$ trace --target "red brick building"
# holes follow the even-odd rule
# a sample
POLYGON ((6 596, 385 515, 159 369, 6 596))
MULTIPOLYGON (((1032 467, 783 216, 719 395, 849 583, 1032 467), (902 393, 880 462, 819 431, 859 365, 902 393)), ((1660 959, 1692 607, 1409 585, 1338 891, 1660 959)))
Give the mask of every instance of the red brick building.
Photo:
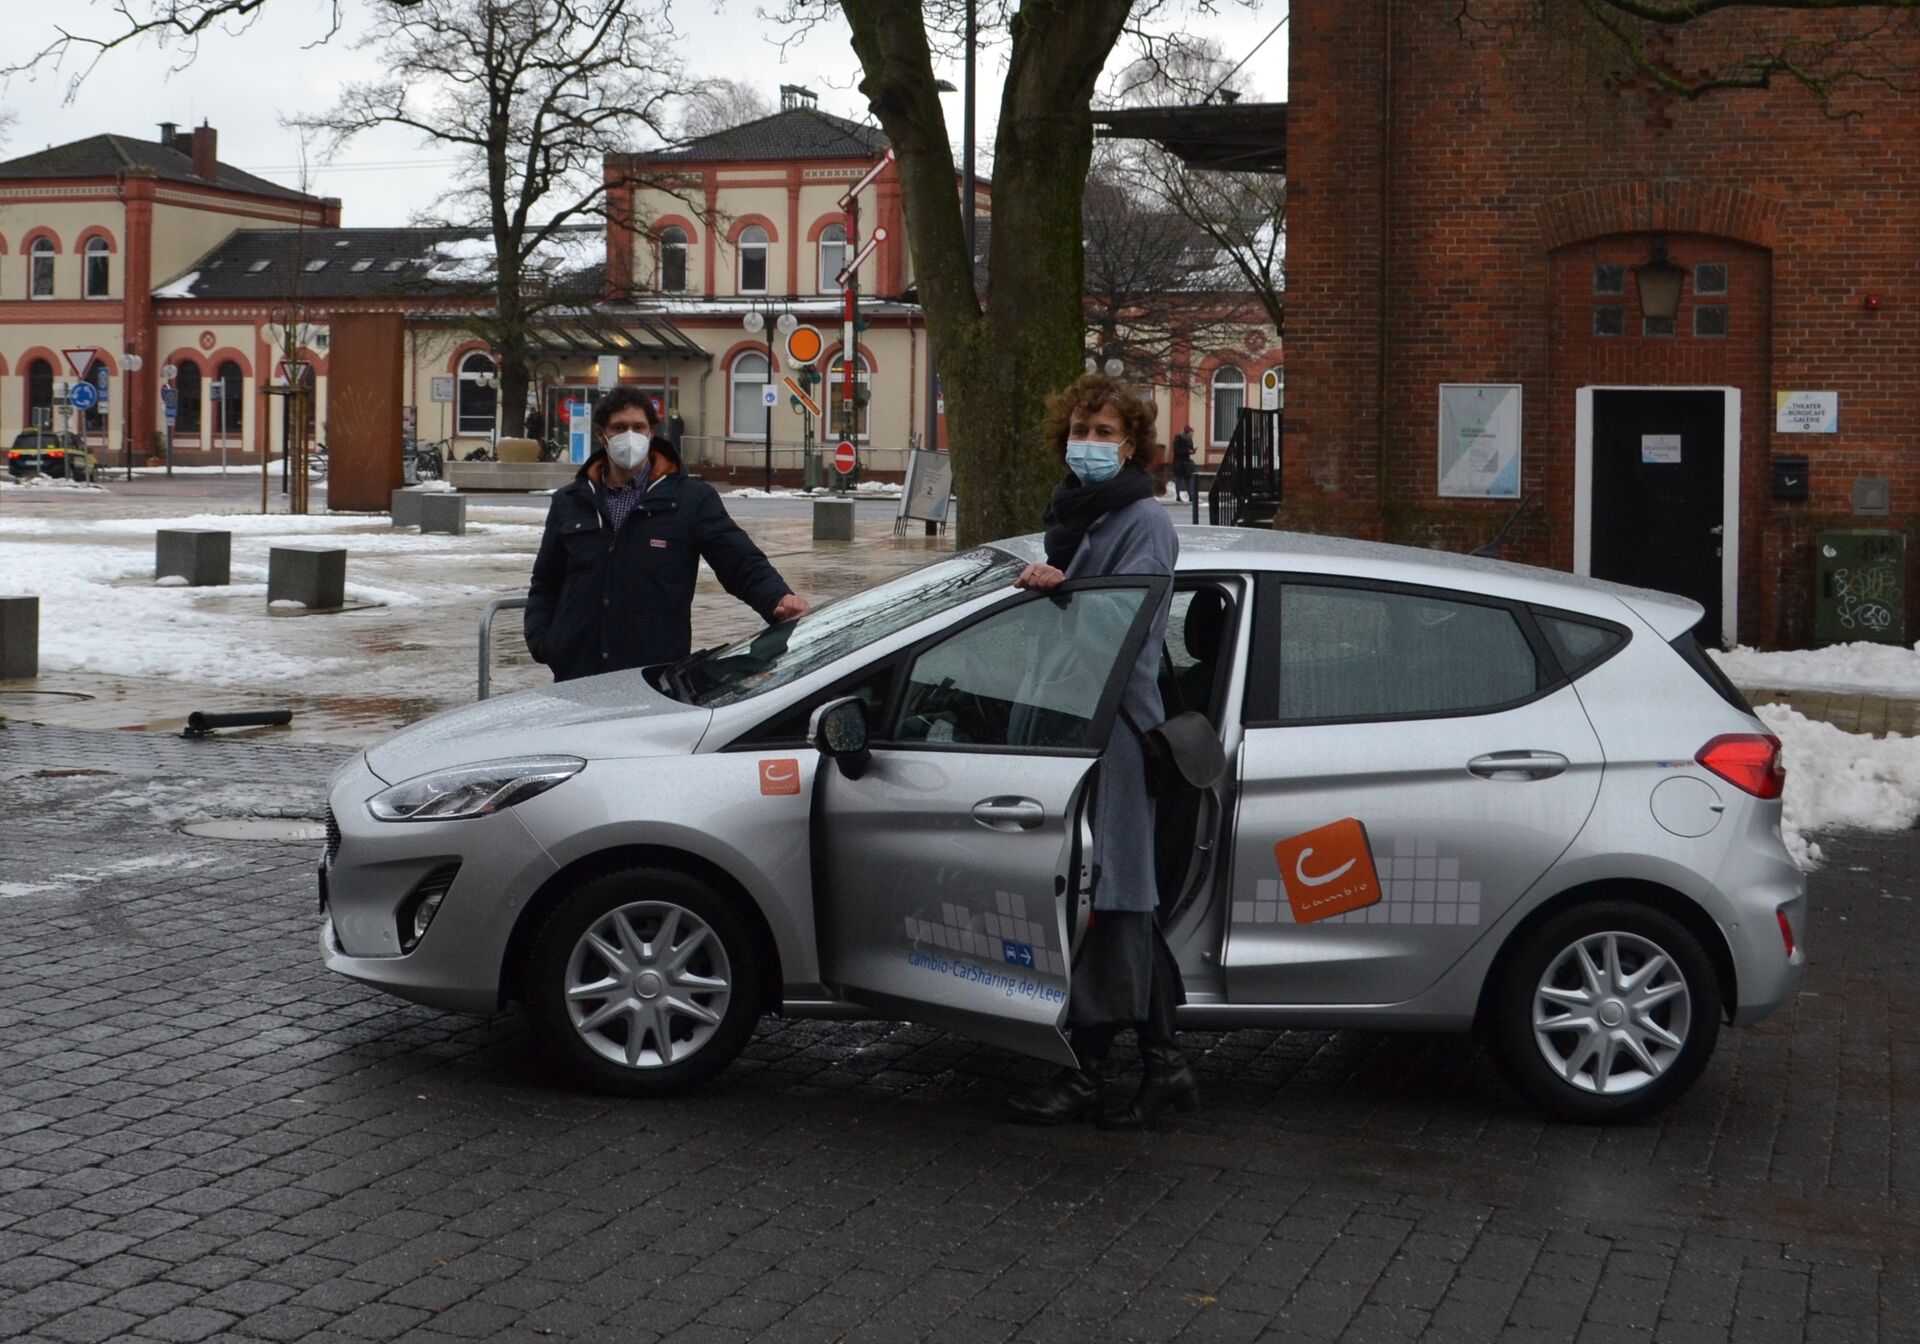
MULTIPOLYGON (((1830 111, 1790 83, 1687 101, 1596 78, 1590 60, 1528 23, 1520 0, 1475 0, 1475 14, 1495 24, 1467 43, 1452 6, 1385 0, 1295 0, 1286 135, 1289 180, 1287 498, 1276 525, 1466 550, 1489 540, 1528 492, 1536 498, 1507 539, 1506 557, 1685 592, 1702 600, 1726 637, 1771 646, 1808 643, 1813 613, 1813 535, 1829 528, 1886 527, 1907 534, 1906 640, 1920 627, 1914 568, 1920 525, 1920 96, 1863 83, 1845 88, 1830 111), (1440 488, 1442 385, 1518 386, 1521 405, 1517 491, 1479 498, 1440 488), (1682 288, 1671 318, 1649 317, 1650 278, 1663 250, 1682 288), (1819 432, 1783 432, 1775 403, 1786 392, 1817 393, 1802 424, 1819 432)), ((1678 70, 1697 69, 1753 32, 1754 18, 1724 15, 1680 29, 1662 50, 1678 70)), ((1891 23, 1873 58, 1920 70, 1920 33, 1891 23)), ((1830 14, 1797 21, 1812 26, 1879 21, 1830 14)))

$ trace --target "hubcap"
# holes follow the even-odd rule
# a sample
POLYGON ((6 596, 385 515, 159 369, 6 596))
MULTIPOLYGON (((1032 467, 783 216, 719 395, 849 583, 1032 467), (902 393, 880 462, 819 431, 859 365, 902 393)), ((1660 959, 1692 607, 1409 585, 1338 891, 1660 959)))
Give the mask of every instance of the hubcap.
POLYGON ((705 1046, 724 1016, 731 993, 730 967, 721 941, 704 921, 683 907, 667 902, 645 901, 622 906, 601 917, 578 939, 567 964, 565 992, 570 1020, 584 1042, 602 1057, 631 1068, 656 1068, 683 1061, 705 1046))
POLYGON ((1670 1067, 1686 1044, 1691 1018, 1690 993, 1684 976, 1672 957, 1649 939, 1623 931, 1588 935, 1569 946, 1550 963, 1535 989, 1532 1006, 1534 1038, 1543 1058, 1559 1077, 1582 1091, 1610 1095, 1629 1093, 1650 1085, 1670 1067))

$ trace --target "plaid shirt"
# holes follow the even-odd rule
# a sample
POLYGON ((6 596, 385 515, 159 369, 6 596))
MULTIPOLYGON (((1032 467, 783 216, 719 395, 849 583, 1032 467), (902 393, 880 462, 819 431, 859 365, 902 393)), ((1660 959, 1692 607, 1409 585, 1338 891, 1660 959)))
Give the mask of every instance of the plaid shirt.
POLYGON ((644 477, 637 475, 623 488, 617 489, 606 488, 606 502, 613 529, 617 532, 634 509, 638 507, 650 482, 644 477))

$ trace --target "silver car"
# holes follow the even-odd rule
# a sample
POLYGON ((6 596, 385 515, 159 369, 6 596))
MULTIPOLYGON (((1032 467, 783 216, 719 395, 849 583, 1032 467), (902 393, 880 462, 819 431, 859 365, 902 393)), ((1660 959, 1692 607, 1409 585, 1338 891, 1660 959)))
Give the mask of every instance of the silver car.
POLYGON ((1040 549, 1032 537, 965 551, 736 644, 665 666, 571 682, 449 711, 401 732, 335 773, 320 888, 327 965, 363 983, 442 1009, 487 1014, 519 999, 549 1052, 594 1087, 647 1097, 680 1091, 727 1066, 764 1012, 915 1020, 1062 1063, 1069 965, 1099 876, 1086 815, 1122 679, 1167 584, 1174 593, 1162 668, 1168 710, 1197 709, 1218 725, 1230 769, 1215 787, 1160 804, 1161 918, 1188 987, 1182 1026, 1481 1030, 1517 1088, 1554 1115, 1597 1122, 1646 1116, 1680 1097, 1707 1064, 1721 1024, 1758 1021, 1790 994, 1805 964, 1805 883, 1781 844, 1781 748, 1693 640, 1696 603, 1549 571, 1405 548, 1261 531, 1184 528, 1178 577, 1079 580, 1043 596, 1009 587, 1040 549))

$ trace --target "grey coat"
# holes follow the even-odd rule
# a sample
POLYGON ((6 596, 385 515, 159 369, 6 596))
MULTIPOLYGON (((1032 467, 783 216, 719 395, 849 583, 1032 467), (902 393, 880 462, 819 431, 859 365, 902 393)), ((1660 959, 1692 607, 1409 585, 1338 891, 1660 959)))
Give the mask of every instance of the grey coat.
MULTIPOLYGON (((1154 850, 1155 803, 1146 790, 1145 761, 1138 738, 1124 718, 1118 717, 1102 764, 1093 817, 1094 861, 1100 869, 1093 900, 1095 910, 1152 911, 1158 904, 1154 850)), ((1126 575, 1173 575, 1180 545, 1165 508, 1156 498, 1138 500, 1102 518, 1087 533, 1064 573, 1070 579, 1126 575)), ((1153 727, 1166 717, 1158 685, 1160 660, 1172 599, 1170 587, 1154 615, 1147 637, 1128 676, 1120 704, 1141 728, 1153 727)))

